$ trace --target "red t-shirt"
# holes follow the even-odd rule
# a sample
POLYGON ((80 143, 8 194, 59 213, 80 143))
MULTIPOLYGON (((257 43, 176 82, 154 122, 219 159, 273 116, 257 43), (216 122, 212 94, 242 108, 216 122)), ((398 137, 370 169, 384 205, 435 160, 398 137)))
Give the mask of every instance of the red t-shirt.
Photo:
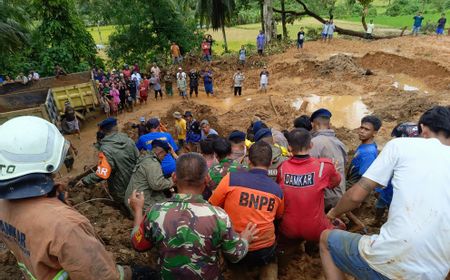
POLYGON ((131 76, 131 70, 127 69, 123 70, 122 72, 124 76, 125 77, 130 78, 131 76))
POLYGON ((201 46, 203 54, 205 55, 209 55, 209 51, 210 45, 208 42, 203 42, 201 46))
POLYGON ((280 226, 280 230, 281 234, 290 239, 297 239, 301 238, 306 240, 319 241, 320 235, 323 230, 333 228, 333 226, 327 218, 324 211, 324 188, 333 188, 339 185, 341 179, 340 175, 336 170, 331 160, 327 159, 320 159, 309 157, 303 158, 293 157, 279 165, 277 179, 283 191, 285 203, 285 211, 280 226))

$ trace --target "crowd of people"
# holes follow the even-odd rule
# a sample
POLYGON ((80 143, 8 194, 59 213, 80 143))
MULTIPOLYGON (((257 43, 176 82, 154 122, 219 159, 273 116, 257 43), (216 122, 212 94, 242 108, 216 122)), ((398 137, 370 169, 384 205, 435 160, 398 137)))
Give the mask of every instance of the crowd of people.
POLYGON ((172 279, 221 279, 223 269, 222 255, 235 280, 242 276, 242 269, 256 268, 261 279, 278 279, 278 259, 292 260, 292 254, 298 251, 302 242, 318 247, 326 279, 345 279, 344 273, 362 279, 444 279, 449 272, 450 246, 448 242, 450 189, 450 107, 436 106, 426 111, 416 123, 400 123, 392 132, 394 139, 388 142, 379 154, 375 137, 382 126, 381 120, 374 115, 363 117, 357 134, 361 143, 349 162, 347 147, 338 138, 331 126, 332 113, 324 108, 295 119, 291 130, 280 131, 270 127, 257 117, 252 119, 247 131, 234 130, 227 135, 221 135, 207 120, 197 121, 192 112, 174 112, 173 119, 176 135, 172 136, 156 117, 141 118, 137 127, 141 135, 136 143, 118 130, 117 119, 110 117, 99 123, 96 146, 99 152, 97 170, 76 182, 75 188, 88 188, 106 179, 109 193, 123 213, 134 218, 134 228, 130 230, 132 247, 139 252, 156 248, 158 268, 138 265, 116 266, 113 259, 96 236, 93 227, 85 217, 65 204, 65 184, 56 180, 54 176, 64 160, 69 145, 55 126, 42 119, 34 117, 17 117, 0 126, 0 161, 0 239, 14 254, 22 271, 31 279, 172 279), (386 208, 390 212, 378 235, 362 234, 345 231, 358 223, 361 205, 369 205, 372 193, 377 195, 375 222, 381 225, 386 208), (43 154, 35 154, 38 147, 46 147, 43 154), (36 137, 27 137, 31 133, 36 137))

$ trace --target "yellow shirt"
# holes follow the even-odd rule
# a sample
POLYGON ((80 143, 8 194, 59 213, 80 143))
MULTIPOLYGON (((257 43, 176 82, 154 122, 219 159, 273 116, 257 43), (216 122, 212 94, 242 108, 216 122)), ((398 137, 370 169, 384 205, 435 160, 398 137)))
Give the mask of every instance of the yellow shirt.
POLYGON ((186 120, 185 120, 182 118, 178 120, 175 120, 175 126, 177 135, 177 139, 180 140, 186 140, 186 120))

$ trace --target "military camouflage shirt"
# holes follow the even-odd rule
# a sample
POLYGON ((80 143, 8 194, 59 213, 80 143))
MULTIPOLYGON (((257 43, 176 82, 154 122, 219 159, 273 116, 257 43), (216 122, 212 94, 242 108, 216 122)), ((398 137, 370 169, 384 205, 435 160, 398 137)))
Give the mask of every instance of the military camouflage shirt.
POLYGON ((213 191, 217 186, 225 175, 226 175, 230 172, 243 171, 248 169, 248 166, 240 164, 237 162, 227 158, 221 160, 218 164, 213 165, 209 170, 209 174, 212 180, 211 184, 208 187, 213 191))
POLYGON ((229 218, 223 209, 212 206, 199 195, 176 194, 166 202, 158 203, 147 213, 146 217, 139 227, 135 227, 132 233, 132 243, 134 248, 139 251, 144 251, 154 247, 158 248, 161 279, 219 279, 221 272, 219 264, 219 250, 232 262, 237 262, 245 256, 248 250, 248 243, 239 236, 233 229, 229 218))

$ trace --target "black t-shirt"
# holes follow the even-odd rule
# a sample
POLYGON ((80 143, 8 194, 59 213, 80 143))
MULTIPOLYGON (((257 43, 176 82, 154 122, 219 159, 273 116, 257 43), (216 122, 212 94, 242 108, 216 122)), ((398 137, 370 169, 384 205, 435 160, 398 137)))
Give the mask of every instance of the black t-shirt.
POLYGON ((299 40, 304 40, 305 33, 301 31, 299 33, 298 31, 297 38, 299 40))
POLYGON ((190 86, 198 86, 198 82, 199 76, 198 72, 190 72, 189 74, 190 82, 190 86))

